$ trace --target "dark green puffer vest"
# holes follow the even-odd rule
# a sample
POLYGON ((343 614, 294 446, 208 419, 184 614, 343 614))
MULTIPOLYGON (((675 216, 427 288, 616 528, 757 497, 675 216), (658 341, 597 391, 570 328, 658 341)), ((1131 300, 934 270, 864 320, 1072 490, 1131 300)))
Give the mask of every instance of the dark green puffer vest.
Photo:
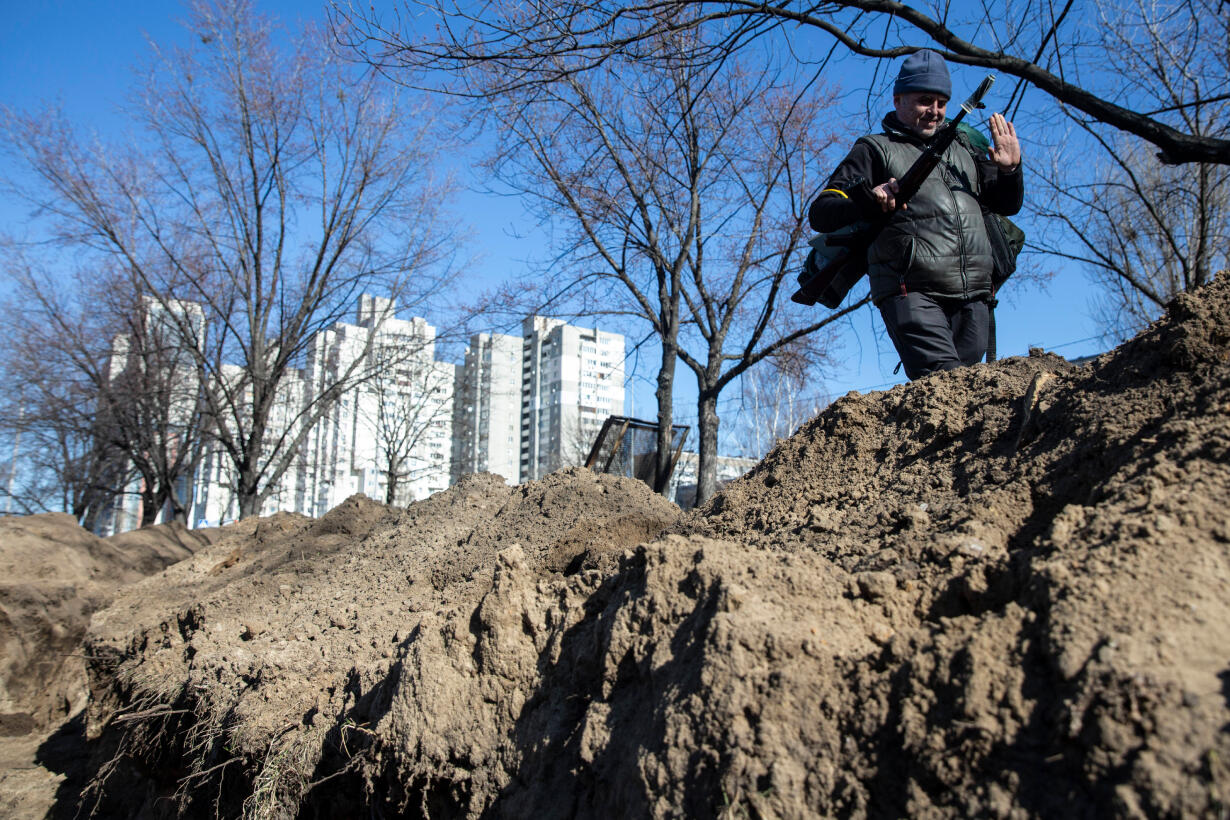
MULTIPOLYGON (((906 290, 922 292, 935 297, 966 300, 981 298, 991 295, 992 254, 979 203, 979 182, 977 165, 969 151, 955 140, 904 210, 898 210, 868 250, 868 262, 873 301, 878 302, 906 290)), ((885 133, 861 138, 879 155, 890 177, 900 179, 923 151, 919 138, 901 129, 893 120, 884 120, 885 133)))

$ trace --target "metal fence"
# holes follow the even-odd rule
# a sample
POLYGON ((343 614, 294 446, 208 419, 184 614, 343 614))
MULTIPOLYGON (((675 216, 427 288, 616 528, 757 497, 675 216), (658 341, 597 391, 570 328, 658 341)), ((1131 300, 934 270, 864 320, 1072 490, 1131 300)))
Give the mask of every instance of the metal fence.
POLYGON ((685 442, 690 428, 685 425, 672 425, 672 432, 670 469, 662 476, 655 477, 655 455, 657 444, 657 423, 620 416, 610 416, 605 421, 588 456, 585 466, 595 471, 635 478, 645 482, 656 492, 661 493, 667 486, 685 442))

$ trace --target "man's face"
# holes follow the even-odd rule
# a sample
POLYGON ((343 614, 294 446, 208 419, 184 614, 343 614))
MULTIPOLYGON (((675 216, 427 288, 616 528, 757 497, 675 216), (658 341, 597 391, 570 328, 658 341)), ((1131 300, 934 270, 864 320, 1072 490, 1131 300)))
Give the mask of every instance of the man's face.
POLYGON ((934 135, 946 116, 947 97, 933 92, 913 92, 893 96, 896 116, 901 123, 924 139, 929 138, 934 135))

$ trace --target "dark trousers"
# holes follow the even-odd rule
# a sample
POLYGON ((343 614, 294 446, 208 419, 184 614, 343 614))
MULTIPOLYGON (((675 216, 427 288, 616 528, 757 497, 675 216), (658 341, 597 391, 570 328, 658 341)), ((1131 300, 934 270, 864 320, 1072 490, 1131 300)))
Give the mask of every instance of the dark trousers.
POLYGON ((968 301, 938 300, 922 293, 910 292, 889 298, 878 305, 888 332, 895 346, 908 377, 912 380, 938 370, 950 370, 980 362, 988 346, 990 314, 986 300, 968 301))

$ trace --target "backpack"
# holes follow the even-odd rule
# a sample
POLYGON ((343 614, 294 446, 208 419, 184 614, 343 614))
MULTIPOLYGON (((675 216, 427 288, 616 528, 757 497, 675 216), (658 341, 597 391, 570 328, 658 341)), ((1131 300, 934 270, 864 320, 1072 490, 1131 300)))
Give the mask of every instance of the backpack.
MULTIPOLYGON (((993 262, 992 279, 992 286, 995 291, 1014 273, 1017 267, 1017 258, 1024 246, 1026 235, 1022 229, 1006 217, 991 212, 983 207, 982 212, 988 238, 991 246, 993 262)), ((956 139, 978 160, 987 158, 991 143, 983 134, 962 122, 957 125, 958 133, 956 139)))

